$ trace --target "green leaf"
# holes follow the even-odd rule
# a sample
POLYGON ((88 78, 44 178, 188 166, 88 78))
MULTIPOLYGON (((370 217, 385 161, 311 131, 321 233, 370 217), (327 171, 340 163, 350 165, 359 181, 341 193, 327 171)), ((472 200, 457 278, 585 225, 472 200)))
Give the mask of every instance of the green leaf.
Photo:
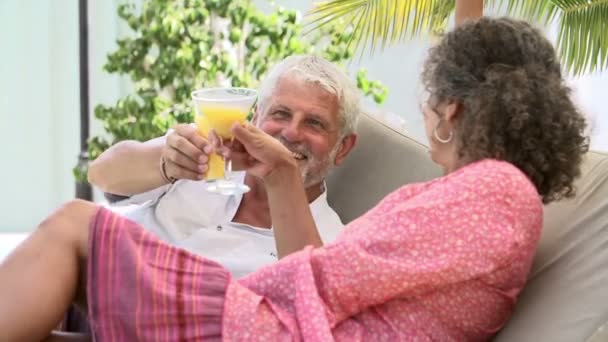
POLYGON ((555 19, 556 14, 558 13, 555 1, 545 0, 485 0, 486 7, 495 8, 501 8, 505 9, 509 16, 516 17, 546 25, 555 19))
MULTIPOLYGON (((455 4, 455 0, 330 0, 318 4, 308 15, 308 33, 320 30, 325 26, 335 25, 341 30, 354 26, 354 32, 349 41, 356 51, 374 53, 377 48, 401 42, 405 39, 429 33, 439 34, 444 31, 455 4)), ((608 0, 486 0, 486 7, 504 9, 511 16, 520 17, 546 26, 559 19, 559 30, 558 47, 562 61, 568 71, 576 75, 608 69, 608 0)))
POLYGON ((608 66, 608 0, 554 0, 555 5, 559 8, 560 13, 559 22, 558 49, 562 61, 569 73, 577 75, 605 70, 608 66))
POLYGON ((433 10, 438 8, 438 4, 446 1, 439 0, 331 0, 318 4, 309 14, 309 25, 311 31, 339 20, 343 23, 342 29, 354 22, 355 32, 352 38, 355 49, 361 46, 369 46, 372 53, 379 44, 382 50, 385 46, 401 41, 406 37, 412 37, 422 33, 428 33, 435 24, 436 17, 432 16, 433 10))

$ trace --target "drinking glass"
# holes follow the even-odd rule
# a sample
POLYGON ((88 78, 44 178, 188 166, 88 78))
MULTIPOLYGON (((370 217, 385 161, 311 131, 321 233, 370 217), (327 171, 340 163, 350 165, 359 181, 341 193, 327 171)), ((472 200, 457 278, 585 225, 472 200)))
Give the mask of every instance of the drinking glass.
MULTIPOLYGON (((197 90, 192 93, 192 98, 195 109, 195 121, 199 134, 210 140, 216 140, 220 147, 224 141, 234 139, 230 129, 234 123, 245 123, 250 111, 257 98, 257 91, 252 89, 233 87, 225 87, 223 88, 209 88, 197 90)), ((230 161, 213 152, 209 157, 208 170, 205 176, 208 191, 225 195, 230 195, 248 192, 250 187, 234 180, 230 161)))

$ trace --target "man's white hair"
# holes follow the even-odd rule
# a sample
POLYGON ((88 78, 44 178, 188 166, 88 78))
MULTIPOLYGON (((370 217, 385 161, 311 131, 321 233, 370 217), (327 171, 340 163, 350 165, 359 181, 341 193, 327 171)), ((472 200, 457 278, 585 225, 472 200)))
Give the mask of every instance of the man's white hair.
POLYGON ((303 81, 317 84, 330 93, 337 96, 339 108, 338 116, 340 124, 340 138, 344 137, 355 132, 359 116, 362 111, 360 93, 358 89, 345 72, 324 58, 312 55, 295 55, 286 58, 278 64, 274 66, 260 86, 259 91, 258 105, 262 113, 266 114, 267 107, 277 85, 282 77, 288 76, 296 78, 303 81))

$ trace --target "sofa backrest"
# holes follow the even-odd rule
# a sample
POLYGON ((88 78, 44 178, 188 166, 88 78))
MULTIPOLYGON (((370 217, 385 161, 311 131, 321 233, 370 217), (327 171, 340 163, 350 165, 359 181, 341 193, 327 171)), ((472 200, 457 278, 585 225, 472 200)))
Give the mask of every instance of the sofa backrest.
MULTIPOLYGON (((521 295, 513 317, 495 341, 607 341, 604 331, 608 331, 608 155, 591 151, 585 158, 582 177, 577 181, 578 195, 574 199, 549 205, 545 209, 545 221, 543 233, 529 282, 521 295), (599 328, 607 323, 605 330, 599 328)), ((397 132, 374 118, 364 115, 360 121, 358 129, 359 139, 356 147, 342 166, 334 171, 328 179, 328 201, 346 223, 363 214, 388 193, 404 184, 425 181, 441 175, 441 171, 429 158, 426 147, 404 134, 397 132)))
POLYGON ((361 215, 376 204, 386 195, 400 186, 406 184, 425 181, 441 175, 441 170, 431 162, 425 146, 404 134, 394 130, 378 120, 368 115, 362 115, 359 121, 357 145, 341 166, 332 171, 327 180, 328 186, 328 202, 336 211, 344 223, 348 222, 361 215))
POLYGON ((608 342, 608 154, 590 151, 585 158, 582 177, 576 182, 577 196, 573 199, 550 204, 545 209, 545 221, 541 240, 527 286, 522 293, 514 314, 509 323, 498 336, 496 340, 500 342, 515 341, 587 341, 608 342))

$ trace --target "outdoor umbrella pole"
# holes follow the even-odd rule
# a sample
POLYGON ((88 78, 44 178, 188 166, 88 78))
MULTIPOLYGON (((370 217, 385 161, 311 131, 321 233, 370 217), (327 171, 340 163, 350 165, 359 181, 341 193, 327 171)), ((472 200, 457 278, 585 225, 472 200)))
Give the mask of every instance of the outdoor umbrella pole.
MULTIPOLYGON (((78 156, 78 169, 83 171, 86 167, 88 162, 88 149, 87 144, 89 136, 89 101, 88 44, 88 5, 87 0, 79 0, 79 64, 80 86, 80 152, 78 156)), ((90 330, 85 316, 73 305, 68 311, 62 323, 61 330, 72 332, 88 333, 90 330)), ((76 197, 85 200, 92 200, 92 190, 90 184, 85 180, 81 182, 76 181, 76 197)))
MULTIPOLYGON (((87 0, 79 0, 79 64, 80 86, 80 152, 78 158, 78 169, 85 170, 88 162, 88 153, 89 125, 89 84, 88 37, 88 7, 87 0)), ((76 197, 81 199, 92 200, 92 190, 90 185, 86 180, 81 182, 76 182, 76 197)))

